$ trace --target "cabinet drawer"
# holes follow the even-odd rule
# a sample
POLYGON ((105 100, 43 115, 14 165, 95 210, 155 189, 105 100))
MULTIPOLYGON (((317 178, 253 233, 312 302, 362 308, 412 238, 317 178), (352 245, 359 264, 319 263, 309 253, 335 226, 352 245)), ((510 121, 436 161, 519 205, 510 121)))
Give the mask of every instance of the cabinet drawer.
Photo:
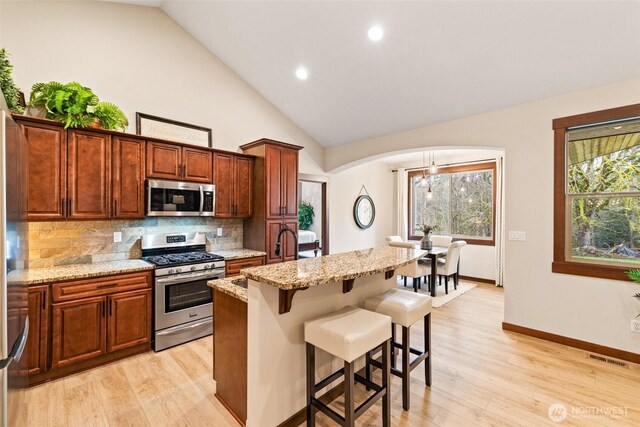
POLYGON ((260 256, 261 257, 255 257, 233 260, 227 261, 226 264, 225 273, 226 277, 233 276, 240 274, 240 270, 246 268, 264 265, 264 257, 260 256))
POLYGON ((54 284, 52 286, 52 294, 53 302, 59 302, 111 294, 117 292, 128 291, 147 288, 151 286, 151 272, 142 274, 138 273, 122 275, 93 278, 54 284))

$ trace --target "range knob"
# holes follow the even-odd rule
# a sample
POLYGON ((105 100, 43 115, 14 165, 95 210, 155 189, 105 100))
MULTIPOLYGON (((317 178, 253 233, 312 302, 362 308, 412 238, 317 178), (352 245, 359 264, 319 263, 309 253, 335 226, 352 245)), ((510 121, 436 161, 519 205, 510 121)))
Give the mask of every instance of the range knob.
POLYGON ((209 264, 205 264, 204 267, 205 271, 206 270, 211 268, 211 265, 209 264))
POLYGON ((168 274, 173 274, 174 272, 174 270, 173 269, 169 269, 168 272, 168 274))
POLYGON ((195 266, 193 266, 189 269, 192 271, 196 271, 197 267, 195 266))
POLYGON ((182 269, 180 268, 176 268, 176 273, 178 273, 182 272, 182 269))

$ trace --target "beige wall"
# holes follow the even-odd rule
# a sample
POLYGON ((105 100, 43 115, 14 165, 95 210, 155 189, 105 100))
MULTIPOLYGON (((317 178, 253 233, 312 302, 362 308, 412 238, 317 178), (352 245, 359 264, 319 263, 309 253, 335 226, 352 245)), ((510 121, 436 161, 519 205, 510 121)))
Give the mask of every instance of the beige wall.
POLYGON ((506 229, 526 231, 526 242, 506 241, 505 299, 505 321, 532 328, 633 352, 640 352, 640 336, 629 331, 630 320, 640 312, 640 303, 631 297, 638 287, 628 282, 598 279, 551 273, 553 238, 553 141, 552 118, 638 103, 640 99, 640 77, 610 85, 547 99, 497 111, 327 150, 326 163, 327 169, 338 168, 392 151, 417 149, 424 146, 479 147, 496 147, 505 149, 506 229))
POLYGON ((54 80, 62 82, 76 80, 92 88, 101 98, 115 103, 123 109, 130 121, 129 132, 135 133, 135 112, 142 112, 211 128, 215 147, 235 151, 240 144, 266 137, 304 146, 301 156, 300 171, 308 173, 320 173, 323 168, 323 148, 245 82, 159 9, 96 1, 26 2, 3 2, 0 26, 0 39, 12 56, 15 80, 27 96, 33 83, 54 80))
POLYGON ((143 220, 81 221, 29 222, 29 245, 28 268, 37 268, 73 264, 98 262, 140 258, 141 254, 140 237, 146 234, 192 232, 207 233, 207 250, 211 251, 238 248, 242 247, 243 235, 242 220, 230 219, 186 218, 150 218, 143 220), (122 232, 122 243, 113 243, 113 232, 122 232), (217 228, 222 228, 222 237, 215 235, 217 228))
POLYGON ((330 233, 330 245, 331 253, 335 253, 386 245, 385 236, 392 234, 393 226, 393 175, 388 165, 380 162, 373 162, 346 170, 330 176, 330 233), (376 213, 375 221, 371 227, 365 230, 360 229, 356 224, 353 218, 353 206, 364 184, 375 205, 376 213))

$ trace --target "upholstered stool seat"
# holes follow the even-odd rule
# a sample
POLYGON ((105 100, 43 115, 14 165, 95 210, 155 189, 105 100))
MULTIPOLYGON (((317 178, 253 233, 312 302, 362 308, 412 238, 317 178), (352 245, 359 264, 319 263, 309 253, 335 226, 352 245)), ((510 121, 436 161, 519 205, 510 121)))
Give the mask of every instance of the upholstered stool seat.
POLYGON ((383 426, 390 426, 390 393, 388 388, 390 371, 391 317, 352 306, 347 306, 337 311, 305 323, 304 327, 307 357, 307 426, 315 426, 315 409, 320 410, 342 426, 354 426, 355 419, 363 413, 378 399, 382 399, 382 410, 383 426), (354 373, 354 360, 381 346, 383 355, 381 364, 382 377, 380 386, 368 379, 354 373), (344 418, 315 397, 316 393, 342 376, 344 375, 345 414, 344 418), (315 348, 320 348, 326 352, 344 360, 344 367, 316 383, 315 378, 315 348), (356 408, 354 402, 354 384, 356 380, 376 392, 356 408))
MULTIPOLYGON (((403 409, 410 410, 410 372, 421 363, 425 362, 425 382, 427 386, 431 385, 430 328, 431 322, 432 300, 430 296, 397 289, 391 289, 387 292, 365 299, 364 308, 392 317, 392 352, 391 373, 401 378, 402 382, 403 409), (422 351, 410 347, 410 327, 421 318, 424 320, 424 347, 422 351), (402 370, 396 369, 396 360, 395 353, 396 348, 400 349, 402 354, 402 370), (401 343, 396 343, 395 336, 396 325, 402 325, 402 339, 401 343), (418 357, 410 362, 411 353, 418 357)), ((371 366, 379 367, 380 362, 372 357, 377 350, 367 353, 366 364, 366 378, 369 379, 371 366)))

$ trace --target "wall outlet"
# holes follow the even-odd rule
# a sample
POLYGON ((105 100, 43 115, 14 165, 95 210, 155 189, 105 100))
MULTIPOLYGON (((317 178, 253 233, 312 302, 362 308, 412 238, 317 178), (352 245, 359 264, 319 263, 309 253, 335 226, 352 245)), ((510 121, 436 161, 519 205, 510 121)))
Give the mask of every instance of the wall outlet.
POLYGON ((640 319, 633 319, 631 320, 630 331, 636 333, 640 333, 640 319))
POLYGON ((122 242, 122 233, 120 232, 114 232, 113 235, 113 241, 114 243, 118 243, 122 242))
POLYGON ((509 231, 509 240, 516 241, 526 241, 526 232, 522 231, 509 231))
POLYGON ((223 229, 221 228, 217 228, 217 234, 216 232, 217 237, 222 237, 223 233, 223 229))

